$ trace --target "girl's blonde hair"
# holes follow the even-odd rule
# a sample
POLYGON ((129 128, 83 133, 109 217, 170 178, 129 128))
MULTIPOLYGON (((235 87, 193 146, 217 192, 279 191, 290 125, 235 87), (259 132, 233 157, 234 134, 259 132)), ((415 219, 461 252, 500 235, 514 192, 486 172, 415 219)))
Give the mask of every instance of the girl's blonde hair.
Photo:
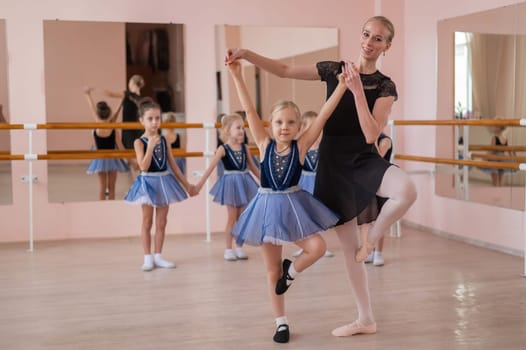
POLYGON ((269 120, 272 121, 274 113, 276 113, 282 110, 287 108, 292 109, 295 113, 299 121, 301 114, 299 108, 294 102, 286 100, 278 100, 272 107, 270 111, 270 116, 269 120))
POLYGON ((221 124, 220 137, 221 141, 225 143, 228 142, 230 129, 234 121, 239 120, 243 123, 243 119, 241 115, 234 113, 233 114, 229 114, 222 116, 221 120, 221 124))
POLYGON ((172 112, 164 112, 166 113, 162 113, 161 118, 163 123, 173 123, 177 122, 176 113, 172 112))
POLYGON ((301 116, 301 118, 302 126, 305 127, 307 123, 307 120, 313 119, 317 117, 318 115, 318 113, 314 111, 305 111, 301 116))

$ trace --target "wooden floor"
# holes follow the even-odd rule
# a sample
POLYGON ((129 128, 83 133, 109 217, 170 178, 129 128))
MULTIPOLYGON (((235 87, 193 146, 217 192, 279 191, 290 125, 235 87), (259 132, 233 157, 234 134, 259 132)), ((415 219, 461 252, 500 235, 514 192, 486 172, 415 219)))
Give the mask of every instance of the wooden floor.
MULTIPOLYGON (((385 267, 367 266, 379 333, 345 338, 335 338, 329 333, 333 328, 353 320, 356 313, 337 240, 333 233, 325 235, 329 246, 336 256, 332 258, 323 258, 300 276, 287 293, 287 315, 291 324, 292 339, 289 344, 273 344, 274 322, 267 297, 261 256, 257 248, 247 247, 248 261, 227 262, 222 259, 223 238, 215 234, 211 243, 204 242, 204 235, 186 235, 168 236, 164 255, 177 263, 177 269, 141 272, 142 256, 139 238, 48 242, 37 242, 33 253, 26 252, 27 244, 0 244, 0 349, 113 349, 303 349, 405 349, 526 349, 526 279, 522 277, 522 258, 508 255, 468 245, 404 227, 402 239, 386 237, 385 267)), ((291 246, 284 250, 289 256, 295 249, 291 246)))

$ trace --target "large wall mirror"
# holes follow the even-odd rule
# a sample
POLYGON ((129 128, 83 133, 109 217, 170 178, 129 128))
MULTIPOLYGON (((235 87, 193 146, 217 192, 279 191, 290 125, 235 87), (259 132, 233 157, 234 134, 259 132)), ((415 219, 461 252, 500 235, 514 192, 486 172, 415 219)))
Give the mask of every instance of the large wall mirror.
MULTIPOLYGON (((526 14, 526 3, 514 5, 445 20, 438 22, 438 77, 437 115, 439 119, 514 119, 526 117, 526 28, 522 20, 526 14)), ((525 172, 496 169, 457 166, 457 167, 437 167, 436 182, 436 194, 503 207, 521 210, 525 209, 525 172)), ((461 159, 467 156, 475 160, 496 160, 488 157, 499 156, 526 157, 526 127, 505 127, 461 126, 459 127, 437 127, 437 156, 461 159), (513 150, 498 153, 487 148, 492 145, 503 145, 514 146, 513 150)))
MULTIPOLYGON (((338 39, 338 33, 336 28, 283 27, 242 26, 222 25, 216 27, 216 62, 218 93, 218 113, 231 113, 241 109, 234 86, 224 63, 224 58, 227 48, 240 47, 246 48, 268 57, 281 60, 291 65, 314 64, 321 60, 339 60, 338 39)), ((244 61, 244 74, 251 96, 263 120, 268 117, 271 106, 279 99, 288 99, 294 101, 302 112, 310 110, 319 111, 325 100, 325 86, 318 81, 305 81, 279 78, 258 69, 244 61)))
MULTIPOLYGON (((85 94, 86 87, 92 88, 91 95, 94 102, 106 101, 113 113, 119 108, 130 77, 137 74, 142 76, 145 83, 139 94, 144 97, 151 97, 160 104, 163 112, 175 112, 178 121, 184 122, 184 61, 183 24, 58 21, 44 21, 44 41, 46 108, 47 122, 94 122, 93 116, 85 94)), ((48 165, 48 193, 50 202, 90 201, 99 199, 99 182, 97 174, 89 175, 85 173, 91 160, 49 160, 48 165)), ((47 130, 47 149, 53 151, 76 150, 88 150, 94 146, 93 130, 47 130)), ((115 199, 122 199, 134 180, 135 172, 117 173, 115 199)), ((118 116, 117 121, 123 121, 122 116, 118 116)))
MULTIPOLYGON (((8 99, 7 62, 6 28, 4 19, 0 19, 0 123, 9 123, 9 103, 8 99)), ((0 205, 5 205, 12 204, 12 184, 11 161, 4 160, 0 160, 0 205)), ((0 154, 10 154, 10 130, 0 130, 0 154)))

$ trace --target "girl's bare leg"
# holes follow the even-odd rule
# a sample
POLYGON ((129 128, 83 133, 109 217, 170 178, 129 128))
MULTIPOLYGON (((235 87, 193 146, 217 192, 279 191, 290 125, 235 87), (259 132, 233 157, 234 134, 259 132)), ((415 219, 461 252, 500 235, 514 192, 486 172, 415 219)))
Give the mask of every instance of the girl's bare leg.
POLYGON ((107 182, 108 196, 108 200, 114 200, 115 198, 116 185, 117 175, 117 171, 107 172, 107 182))
POLYGON ((99 184, 99 200, 105 200, 106 198, 107 178, 107 173, 105 172, 100 172, 96 174, 98 174, 99 184))
POLYGON ((161 207, 157 207, 155 210, 155 218, 156 226, 155 230, 154 251, 154 260, 155 266, 159 267, 168 268, 174 268, 175 264, 162 258, 161 254, 163 247, 165 238, 165 234, 167 222, 167 217, 169 209, 168 205, 161 207))

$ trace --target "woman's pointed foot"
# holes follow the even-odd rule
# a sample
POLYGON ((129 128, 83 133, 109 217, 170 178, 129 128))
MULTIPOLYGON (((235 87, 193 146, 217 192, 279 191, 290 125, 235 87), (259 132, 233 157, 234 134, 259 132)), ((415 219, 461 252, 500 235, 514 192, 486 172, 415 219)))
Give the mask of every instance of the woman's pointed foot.
POLYGON ((360 334, 372 334, 376 333, 377 329, 376 327, 376 323, 373 322, 372 324, 364 326, 357 320, 347 325, 345 325, 337 328, 332 331, 332 335, 338 337, 345 337, 360 334))
POLYGON ((368 256, 372 253, 375 247, 375 245, 368 242, 365 242, 358 250, 356 253, 355 258, 356 262, 362 262, 366 260, 368 256))

